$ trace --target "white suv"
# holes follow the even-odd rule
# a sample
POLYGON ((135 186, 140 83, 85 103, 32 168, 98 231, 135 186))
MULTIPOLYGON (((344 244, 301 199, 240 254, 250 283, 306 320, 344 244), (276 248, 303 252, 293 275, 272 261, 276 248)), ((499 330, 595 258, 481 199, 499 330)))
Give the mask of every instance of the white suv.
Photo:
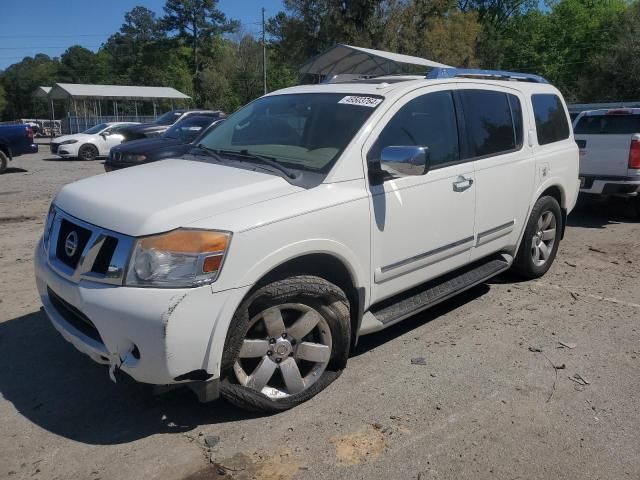
POLYGON ((222 396, 246 408, 269 411, 284 410, 305 401, 326 387, 343 369, 358 336, 383 329, 510 268, 531 279, 549 270, 578 192, 578 150, 571 131, 566 107, 559 91, 538 77, 500 72, 435 69, 428 76, 388 77, 343 83, 293 87, 264 96, 245 106, 205 137, 189 156, 83 180, 64 187, 54 199, 36 255, 37 284, 44 308, 56 329, 72 344, 98 362, 110 365, 112 379, 119 369, 139 381, 152 384, 188 384, 204 401, 222 396))

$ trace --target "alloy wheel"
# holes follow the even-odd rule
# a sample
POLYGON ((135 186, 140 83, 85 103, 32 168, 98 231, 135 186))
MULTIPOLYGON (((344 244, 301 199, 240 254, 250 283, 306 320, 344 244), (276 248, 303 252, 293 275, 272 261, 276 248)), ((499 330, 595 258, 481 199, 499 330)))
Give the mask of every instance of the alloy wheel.
POLYGON ((540 216, 536 225, 536 230, 531 240, 531 254, 534 265, 541 266, 547 262, 553 250, 556 238, 557 226, 556 217, 552 211, 546 209, 540 216))
POLYGON ((307 389, 321 377, 331 359, 332 347, 331 331, 327 322, 318 311, 305 304, 284 304, 265 309, 252 318, 233 368, 237 381, 242 385, 260 392, 272 399, 284 398, 301 392, 307 389))

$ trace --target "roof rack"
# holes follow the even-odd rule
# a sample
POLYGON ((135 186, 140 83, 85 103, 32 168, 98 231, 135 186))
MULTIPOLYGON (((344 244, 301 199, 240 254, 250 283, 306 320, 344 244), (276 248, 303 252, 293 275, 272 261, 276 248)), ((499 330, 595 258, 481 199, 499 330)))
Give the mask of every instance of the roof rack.
POLYGON ((497 80, 518 81, 536 83, 549 83, 547 80, 540 76, 532 74, 494 70, 471 69, 447 68, 435 67, 426 76, 427 79, 440 79, 460 77, 465 78, 479 78, 493 80, 497 80))

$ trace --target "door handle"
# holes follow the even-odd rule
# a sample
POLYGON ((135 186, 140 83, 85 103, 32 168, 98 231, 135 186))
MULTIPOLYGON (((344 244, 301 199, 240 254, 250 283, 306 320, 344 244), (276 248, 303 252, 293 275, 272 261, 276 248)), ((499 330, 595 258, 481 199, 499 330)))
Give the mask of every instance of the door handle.
POLYGON ((456 192, 462 192, 466 190, 472 186, 473 184, 473 179, 468 179, 464 177, 460 176, 454 183, 453 181, 453 190, 456 192))

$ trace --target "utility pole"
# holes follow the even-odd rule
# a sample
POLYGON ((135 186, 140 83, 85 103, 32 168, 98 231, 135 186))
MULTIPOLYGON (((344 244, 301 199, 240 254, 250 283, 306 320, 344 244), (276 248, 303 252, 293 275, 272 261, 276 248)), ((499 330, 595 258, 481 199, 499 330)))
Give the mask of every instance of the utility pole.
POLYGON ((265 9, 266 8, 262 7, 262 37, 263 59, 263 86, 264 94, 268 93, 267 92, 267 76, 266 53, 265 29, 265 9))

